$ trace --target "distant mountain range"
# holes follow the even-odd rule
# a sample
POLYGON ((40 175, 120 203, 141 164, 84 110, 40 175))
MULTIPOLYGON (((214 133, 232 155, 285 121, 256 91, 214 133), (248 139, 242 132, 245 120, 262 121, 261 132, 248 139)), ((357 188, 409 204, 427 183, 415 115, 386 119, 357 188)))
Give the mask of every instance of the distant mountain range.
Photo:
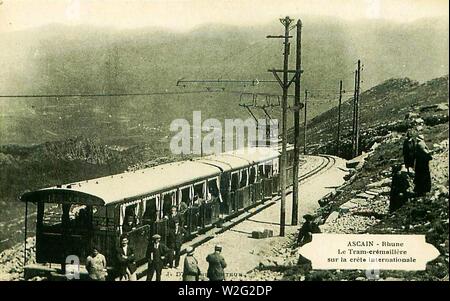
MULTIPOLYGON (((130 93, 148 91, 178 91, 205 90, 204 86, 175 87, 179 78, 274 79, 267 69, 282 66, 282 45, 280 41, 266 38, 267 34, 282 34, 282 26, 275 20, 269 25, 251 27, 237 27, 213 24, 203 26, 186 33, 180 33, 154 28, 118 31, 113 29, 82 26, 73 27, 54 24, 32 30, 0 34, 0 94, 105 93, 130 93)), ((61 139, 68 136, 95 136, 103 141, 113 144, 118 141, 125 144, 135 143, 127 137, 135 135, 136 141, 145 139, 150 142, 167 136, 169 123, 176 118, 192 118, 192 110, 201 110, 203 118, 248 118, 248 113, 239 106, 240 95, 227 92, 236 91, 281 93, 278 85, 270 83, 252 87, 226 85, 225 93, 207 93, 118 98, 56 99, 0 99, 0 144, 7 143, 29 144, 61 139)), ((344 80, 344 88, 352 90, 354 65, 359 58, 363 61, 362 86, 365 90, 389 78, 406 76, 422 82, 448 73, 448 19, 425 19, 410 23, 393 23, 377 21, 346 22, 340 19, 303 17, 302 50, 303 73, 302 88, 326 92, 316 93, 316 97, 325 100, 335 99, 339 80, 344 80)), ((311 105, 309 114, 311 118, 335 105, 336 101, 311 105)), ((294 66, 295 43, 291 43, 291 66, 294 66)), ((210 88, 222 88, 224 85, 210 84, 210 88)), ((248 101, 245 95, 241 101, 248 101)))

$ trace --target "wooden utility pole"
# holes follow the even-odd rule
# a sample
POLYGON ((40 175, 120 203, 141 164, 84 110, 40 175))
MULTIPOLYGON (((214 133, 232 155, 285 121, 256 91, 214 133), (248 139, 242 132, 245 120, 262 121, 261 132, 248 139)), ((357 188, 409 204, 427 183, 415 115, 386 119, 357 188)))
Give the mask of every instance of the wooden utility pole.
POLYGON ((361 77, 360 79, 361 67, 361 61, 359 60, 358 59, 357 76, 356 99, 356 119, 355 126, 356 124, 355 133, 355 157, 359 155, 360 131, 360 123, 359 112, 360 92, 360 83, 361 77))
POLYGON ((302 23, 300 19, 297 21, 296 54, 296 71, 294 101, 294 151, 293 174, 293 196, 291 224, 296 226, 298 223, 298 188, 299 168, 300 142, 300 91, 301 63, 301 35, 302 23))
POLYGON ((293 20, 287 16, 279 21, 284 25, 284 36, 267 36, 267 38, 280 38, 284 39, 284 61, 282 70, 272 69, 268 72, 272 72, 282 88, 283 91, 282 96, 282 141, 281 162, 280 167, 281 187, 281 201, 280 224, 280 236, 285 236, 285 216, 286 194, 286 159, 287 137, 287 108, 288 88, 295 78, 295 77, 288 82, 288 73, 292 72, 296 73, 296 71, 288 70, 289 64, 289 59, 288 61, 290 45, 289 40, 292 36, 289 36, 290 25, 293 20), (283 72, 283 79, 281 80, 277 72, 283 72))
POLYGON ((352 152, 351 156, 355 158, 356 146, 355 140, 356 136, 356 106, 357 98, 356 94, 357 86, 358 70, 355 70, 354 87, 353 103, 352 120, 352 152))
POLYGON ((305 90, 304 110, 304 147, 303 154, 306 155, 307 151, 306 147, 307 145, 307 106, 308 90, 305 90))
POLYGON ((338 114, 338 121, 337 136, 337 140, 336 155, 339 156, 340 154, 340 136, 341 118, 341 109, 342 99, 343 87, 343 83, 341 79, 340 83, 339 94, 338 114))

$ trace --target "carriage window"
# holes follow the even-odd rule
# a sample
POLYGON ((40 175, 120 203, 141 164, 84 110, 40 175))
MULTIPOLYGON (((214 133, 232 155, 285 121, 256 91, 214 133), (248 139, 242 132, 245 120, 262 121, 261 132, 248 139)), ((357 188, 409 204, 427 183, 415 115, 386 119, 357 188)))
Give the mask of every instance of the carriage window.
POLYGON ((220 194, 217 183, 217 179, 210 179, 212 180, 208 180, 208 190, 212 197, 215 198, 219 197, 219 192, 220 194))
POLYGON ((43 225, 48 227, 53 226, 57 226, 55 225, 61 224, 62 220, 63 211, 62 210, 62 205, 60 204, 50 204, 46 203, 45 202, 44 207, 43 225))
POLYGON ((125 208, 125 214, 122 227, 122 231, 124 232, 128 232, 136 228, 137 224, 137 220, 136 211, 137 204, 133 204, 135 205, 130 205, 125 208))
POLYGON ((220 189, 222 192, 223 193, 228 192, 228 191, 230 187, 230 173, 228 172, 224 172, 226 173, 223 173, 220 179, 220 189))
POLYGON ((155 197, 145 200, 146 204, 145 207, 145 211, 143 215, 143 222, 144 224, 148 224, 153 222, 157 220, 157 202, 156 197, 155 197))
POLYGON ((174 205, 176 205, 176 191, 171 192, 165 193, 163 195, 163 199, 162 208, 163 216, 169 216, 171 212, 171 207, 174 205))
POLYGON ((192 200, 191 199, 190 191, 190 187, 186 187, 182 189, 181 190, 181 202, 182 202, 189 206, 192 200))
POLYGON ((53 204, 45 203, 43 209, 44 211, 42 223, 43 226, 59 232, 63 222, 66 227, 77 229, 82 229, 91 226, 91 208, 83 205, 57 204, 53 204))
POLYGON ((249 179, 249 184, 254 184, 256 181, 256 171, 255 166, 253 166, 250 168, 249 179))
POLYGON ((236 191, 239 187, 239 172, 238 174, 237 172, 232 174, 231 185, 231 191, 236 191))
POLYGON ((195 184, 194 187, 194 195, 196 195, 200 198, 203 199, 205 198, 204 193, 204 187, 205 183, 203 182, 201 183, 195 184))
POLYGON ((85 227, 89 225, 90 223, 89 213, 89 209, 87 206, 83 205, 73 205, 70 207, 69 214, 69 219, 72 224, 78 227, 85 227))
POLYGON ((273 168, 272 164, 265 164, 265 173, 266 177, 270 177, 272 176, 272 172, 273 168))
POLYGON ((259 165, 258 168, 259 178, 266 178, 265 169, 263 164, 259 165))
POLYGON ((111 227, 112 230, 114 226, 114 210, 115 209, 102 206, 100 207, 93 207, 93 221, 92 223, 94 228, 99 229, 101 229, 107 227, 111 227))
POLYGON ((240 187, 241 188, 245 187, 247 184, 247 169, 243 169, 241 172, 241 176, 240 187))

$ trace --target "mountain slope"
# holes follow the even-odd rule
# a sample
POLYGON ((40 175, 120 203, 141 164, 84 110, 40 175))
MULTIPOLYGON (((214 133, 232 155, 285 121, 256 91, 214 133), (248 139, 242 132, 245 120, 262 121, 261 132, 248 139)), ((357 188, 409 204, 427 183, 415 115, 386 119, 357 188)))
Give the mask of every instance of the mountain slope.
MULTIPOLYGON (((281 28, 277 21, 263 26, 239 27, 211 24, 197 28, 187 33, 178 33, 155 28, 120 31, 106 28, 74 27, 55 24, 29 31, 4 34, 0 35, 3 46, 0 50, 0 94, 78 93, 117 93, 128 92, 204 90, 204 86, 190 85, 184 88, 174 86, 179 78, 274 79, 267 69, 282 66, 282 44, 265 36, 269 34, 280 34, 281 28)), ((408 24, 386 23, 378 21, 346 22, 340 19, 304 17, 302 38, 303 89, 336 89, 341 78, 347 91, 352 85, 354 64, 358 58, 364 62, 363 88, 374 86, 387 78, 406 76, 422 81, 446 74, 448 67, 448 22, 440 19, 423 20, 408 24)), ((108 142, 130 135, 130 130, 143 123, 150 128, 161 127, 167 132, 169 123, 176 118, 191 118, 193 109, 202 110, 204 118, 248 118, 248 113, 238 106, 240 94, 216 93, 193 94, 140 97, 120 97, 76 99, 46 99, 30 100, 2 99, 0 105, 2 116, 0 123, 0 137, 3 143, 38 143, 78 135, 95 136, 108 142)), ((256 87, 228 86, 226 91, 268 92, 280 94, 278 84, 264 84, 256 87)), ((309 117, 313 117, 331 107, 330 102, 310 107, 309 117)), ((143 140, 149 133, 132 133, 137 136, 135 140, 143 140)), ((291 66, 294 65, 295 42, 291 48, 291 66)), ((223 87, 212 83, 210 87, 223 87)))

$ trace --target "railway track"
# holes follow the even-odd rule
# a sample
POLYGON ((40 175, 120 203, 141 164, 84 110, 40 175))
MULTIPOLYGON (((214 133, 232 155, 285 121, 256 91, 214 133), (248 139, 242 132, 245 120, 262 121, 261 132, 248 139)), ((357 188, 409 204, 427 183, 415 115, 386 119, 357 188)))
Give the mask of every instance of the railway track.
MULTIPOLYGON (((225 232, 228 231, 235 226, 249 219, 256 214, 276 204, 281 198, 278 194, 270 200, 263 203, 254 208, 248 209, 234 218, 223 224, 221 228, 214 228, 191 240, 184 243, 181 250, 182 255, 186 253, 187 246, 192 246, 196 248, 206 243, 212 239, 225 232)), ((316 158, 320 160, 320 162, 305 173, 299 175, 299 184, 306 182, 306 181, 327 171, 335 165, 336 161, 335 157, 327 155, 319 155, 315 156, 307 156, 307 158, 316 158)), ((147 264, 145 263, 138 267, 137 274, 139 280, 143 280, 146 276, 147 264)), ((288 185, 286 192, 286 196, 292 194, 292 185, 288 185)), ((302 171, 300 167, 300 172, 302 171)))

